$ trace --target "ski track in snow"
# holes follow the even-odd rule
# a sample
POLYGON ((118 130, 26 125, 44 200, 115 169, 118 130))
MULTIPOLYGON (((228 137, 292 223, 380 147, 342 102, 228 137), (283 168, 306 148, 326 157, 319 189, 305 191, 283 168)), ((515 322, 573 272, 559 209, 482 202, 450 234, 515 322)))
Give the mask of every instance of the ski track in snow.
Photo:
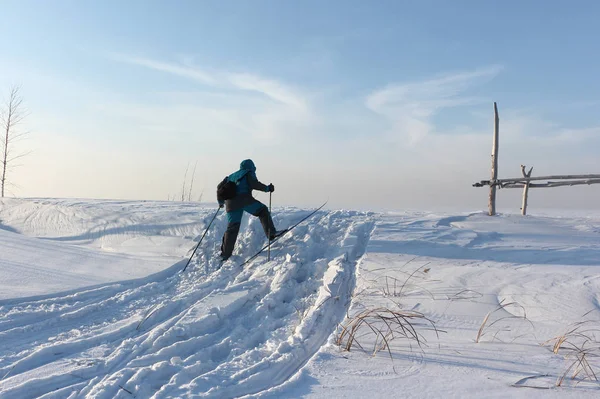
MULTIPOLYGON (((448 397, 497 397, 597 397, 599 386, 596 381, 572 380, 559 389, 553 386, 569 365, 569 355, 553 353, 545 342, 588 317, 592 327, 600 323, 600 279, 596 268, 600 265, 599 219, 503 216, 490 218, 480 213, 456 215, 412 212, 381 214, 347 211, 321 211, 273 245, 271 263, 263 255, 243 268, 237 267, 266 242, 258 219, 245 217, 233 258, 218 270, 216 257, 226 225, 225 216, 220 214, 186 273, 179 273, 215 210, 193 204, 121 201, 33 199, 0 201, 0 272, 19 283, 19 272, 55 283, 48 289, 24 277, 24 285, 37 296, 28 297, 5 283, 5 299, 0 301, 0 398, 166 398, 393 397, 400 391, 403 397, 427 398, 448 397), (341 352, 336 342, 341 320, 362 310, 385 307, 417 311, 436 323, 437 333, 420 321, 414 325, 422 334, 422 348, 396 336, 388 353, 341 352), (474 342, 484 318, 492 312, 478 343, 474 342), (108 269, 93 276, 95 264, 108 269), (514 389, 514 385, 544 389, 514 389)), ((275 211, 276 227, 290 226, 310 211, 285 207, 275 211)), ((358 338, 363 348, 376 348, 376 337, 363 331, 358 338)), ((588 360, 594 368, 600 367, 597 356, 588 360)))
MULTIPOLYGON (((341 211, 321 211, 273 245, 271 263, 261 256, 242 269, 237 266, 264 243, 264 235, 257 219, 245 217, 233 258, 218 269, 214 256, 226 224, 222 214, 206 238, 186 273, 180 273, 184 260, 163 271, 142 279, 111 283, 61 294, 0 302, 0 341, 4 349, 0 353, 0 398, 128 398, 132 397, 157 398, 181 397, 193 392, 195 397, 228 398, 258 393, 283 383, 314 355, 345 315, 353 288, 356 263, 364 252, 374 225, 373 214, 341 211)), ((56 241, 83 242, 110 246, 113 235, 138 233, 149 230, 139 215, 147 204, 141 203, 137 214, 126 216, 132 206, 117 201, 96 211, 90 201, 49 201, 36 202, 34 209, 19 207, 3 211, 24 222, 13 229, 56 241), (78 219, 87 221, 73 234, 78 219), (17 212, 28 212, 26 218, 17 212)), ((200 234, 199 224, 190 222, 184 226, 150 225, 173 234, 200 234)), ((276 226, 287 226, 308 211, 290 209, 275 218, 276 226)), ((205 210, 200 218, 195 208, 194 218, 207 220, 213 210, 205 210)))

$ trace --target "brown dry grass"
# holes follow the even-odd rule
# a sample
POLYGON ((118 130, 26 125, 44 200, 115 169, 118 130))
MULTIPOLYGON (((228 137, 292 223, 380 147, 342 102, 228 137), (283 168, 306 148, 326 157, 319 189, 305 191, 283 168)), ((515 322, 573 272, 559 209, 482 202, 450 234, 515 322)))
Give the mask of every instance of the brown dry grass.
MULTIPOLYGON (((562 386, 562 385, 572 369, 574 373, 570 376, 571 380, 576 380, 579 375, 584 375, 579 380, 599 381, 593 368, 588 361, 589 357, 597 357, 599 354, 582 349, 575 353, 574 358, 564 372, 558 379, 555 386, 562 386)), ((567 355, 567 359, 573 358, 572 356, 567 355)))
MULTIPOLYGON (((410 273, 402 270, 396 271, 404 275, 402 279, 385 275, 375 280, 384 279, 385 281, 385 286, 381 288, 381 290, 384 296, 401 297, 405 292, 405 290, 412 286, 429 293, 429 291, 418 285, 413 283, 409 283, 409 281, 414 280, 424 279, 431 269, 425 267, 431 263, 427 262, 410 273)), ((403 268, 419 257, 416 257, 406 262, 402 267, 403 268)))
POLYGON ((546 341, 542 345, 553 343, 552 350, 557 355, 561 349, 566 350, 578 351, 587 344, 592 344, 597 347, 600 343, 597 336, 600 334, 600 323, 595 320, 587 320, 583 321, 577 322, 568 327, 566 332, 560 335, 546 341))
POLYGON ((500 322, 505 321, 509 319, 521 319, 526 321, 533 325, 527 318, 525 310, 522 306, 515 302, 503 303, 503 300, 497 308, 487 313, 483 320, 481 325, 478 331, 475 342, 479 343, 482 337, 486 334, 491 331, 495 331, 493 339, 496 339, 497 335, 504 329, 494 329, 500 322), (521 308, 523 312, 523 316, 519 316, 513 315, 501 317, 488 324, 487 324, 490 318, 490 316, 499 311, 503 310, 509 306, 515 306, 521 308))
POLYGON ((542 345, 552 345, 552 352, 556 354, 565 353, 565 359, 569 362, 563 374, 556 380, 556 386, 562 386, 567 378, 569 378, 574 381, 598 381, 597 373, 594 369, 594 365, 590 363, 590 360, 600 358, 600 321, 596 320, 584 320, 570 325, 564 333, 544 342, 542 345))
POLYGON ((407 340, 412 351, 414 343, 421 349, 428 342, 418 330, 425 329, 434 330, 438 334, 435 323, 422 314, 414 311, 393 310, 386 308, 380 307, 372 309, 366 309, 347 319, 341 326, 336 342, 343 350, 350 351, 354 346, 366 352, 370 352, 374 355, 385 349, 393 360, 391 343, 395 340, 400 339, 407 340), (365 340, 374 338, 371 350, 367 350, 365 340))

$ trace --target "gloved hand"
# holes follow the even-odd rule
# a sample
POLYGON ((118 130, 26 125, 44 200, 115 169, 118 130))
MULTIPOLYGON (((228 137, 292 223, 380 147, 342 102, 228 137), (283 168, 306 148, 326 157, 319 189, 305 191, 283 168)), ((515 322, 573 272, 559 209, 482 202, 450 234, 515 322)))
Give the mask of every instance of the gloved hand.
POLYGON ((267 186, 268 190, 268 192, 274 192, 275 189, 273 184, 272 183, 267 186))
POLYGON ((224 207, 224 203, 220 203, 219 201, 219 208, 223 208, 224 207))

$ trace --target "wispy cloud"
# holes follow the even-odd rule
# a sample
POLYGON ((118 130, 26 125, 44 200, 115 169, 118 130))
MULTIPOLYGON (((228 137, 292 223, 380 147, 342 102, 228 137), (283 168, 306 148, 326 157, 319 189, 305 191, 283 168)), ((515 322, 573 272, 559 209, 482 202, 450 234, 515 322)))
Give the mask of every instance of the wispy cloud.
POLYGON ((231 72, 197 67, 191 57, 183 58, 181 63, 164 61, 132 56, 114 54, 109 57, 119 62, 146 68, 199 83, 201 87, 193 87, 184 92, 169 96, 170 100, 162 106, 143 104, 120 105, 121 108, 134 111, 128 113, 129 117, 137 119, 138 124, 153 127, 152 131, 158 131, 175 128, 170 124, 165 126, 165 121, 154 116, 167 113, 175 116, 177 120, 186 121, 188 127, 181 126, 179 132, 189 130, 189 124, 197 128, 210 125, 212 130, 219 129, 222 134, 239 134, 256 139, 270 140, 297 132, 299 126, 305 126, 313 122, 315 116, 308 97, 304 91, 279 80, 246 72, 231 72))
POLYGON ((251 92, 260 94, 271 100, 295 109, 299 111, 307 111, 309 107, 308 101, 304 95, 298 90, 289 85, 274 79, 267 78, 248 73, 212 72, 190 65, 190 60, 185 64, 171 63, 144 58, 120 55, 112 55, 112 58, 118 61, 151 69, 190 79, 200 83, 225 90, 237 90, 251 92))
POLYGON ((365 105, 372 111, 384 116, 390 120, 394 127, 394 132, 407 135, 412 144, 435 130, 431 119, 440 109, 476 104, 482 102, 480 98, 465 95, 466 91, 472 87, 486 82, 494 78, 502 70, 501 66, 496 65, 471 71, 444 75, 423 81, 393 84, 372 93, 366 98, 365 105))
POLYGON ((229 74, 228 77, 229 82, 235 87, 239 89, 252 91, 261 93, 270 98, 283 104, 290 106, 299 110, 307 110, 308 106, 306 99, 288 86, 274 80, 266 79, 250 74, 229 74))
POLYGON ((198 68, 175 64, 158 61, 144 58, 119 55, 112 55, 112 58, 118 61, 134 65, 142 66, 154 70, 168 73, 182 77, 187 78, 209 85, 217 85, 218 81, 210 74, 198 68))

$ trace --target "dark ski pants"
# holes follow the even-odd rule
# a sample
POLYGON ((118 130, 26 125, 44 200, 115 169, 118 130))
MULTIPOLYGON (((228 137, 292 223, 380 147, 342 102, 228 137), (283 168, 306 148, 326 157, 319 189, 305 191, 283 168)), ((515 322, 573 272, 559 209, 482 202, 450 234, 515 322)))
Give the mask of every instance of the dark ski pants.
POLYGON ((267 206, 258 201, 256 202, 234 211, 227 212, 228 224, 227 229, 222 239, 221 252, 221 257, 226 259, 230 257, 234 249, 235 244, 239 231, 243 214, 245 212, 258 217, 262 225, 264 231, 267 238, 271 235, 275 234, 275 227, 271 216, 267 206))

